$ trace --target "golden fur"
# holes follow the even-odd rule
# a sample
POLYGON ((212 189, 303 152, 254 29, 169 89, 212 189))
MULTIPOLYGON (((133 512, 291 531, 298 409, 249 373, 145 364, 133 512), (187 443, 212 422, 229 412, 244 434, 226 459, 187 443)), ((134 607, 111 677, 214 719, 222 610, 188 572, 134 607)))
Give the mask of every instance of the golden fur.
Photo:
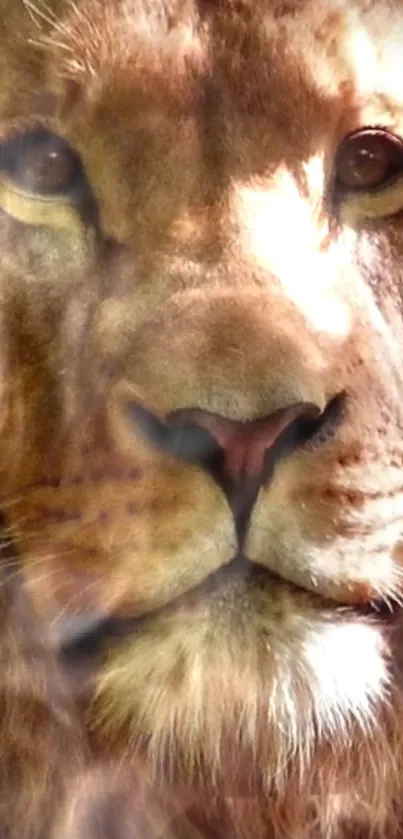
POLYGON ((72 839, 76 837, 259 839, 395 839, 403 830, 403 664, 402 660, 403 462, 403 173, 383 188, 345 193, 336 210, 331 198, 335 157, 345 136, 375 125, 403 139, 403 12, 389 0, 0 0, 0 452, 0 507, 3 516, 0 753, 0 836, 9 839, 72 839), (219 483, 203 468, 153 446, 130 415, 128 404, 140 405, 162 421, 172 412, 194 407, 245 423, 297 402, 314 403, 321 411, 340 393, 346 401, 337 432, 319 445, 288 451, 255 499, 242 551, 254 564, 244 576, 231 561, 238 551, 233 511, 219 483), (16 137, 40 130, 64 139, 82 160, 85 201, 62 191, 43 196, 6 169, 4 148, 16 137), (83 671, 60 655, 60 646, 76 623, 109 622, 122 631, 106 637, 83 671), (370 608, 375 602, 391 608, 390 619, 370 608))

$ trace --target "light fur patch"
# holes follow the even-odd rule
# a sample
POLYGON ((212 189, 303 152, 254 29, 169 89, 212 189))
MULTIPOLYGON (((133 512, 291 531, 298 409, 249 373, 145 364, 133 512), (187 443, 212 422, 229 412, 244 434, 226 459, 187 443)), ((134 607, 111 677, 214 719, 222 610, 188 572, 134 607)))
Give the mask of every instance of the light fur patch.
POLYGON ((58 197, 51 197, 39 195, 32 195, 20 190, 8 179, 3 174, 0 179, 0 206, 7 213, 25 224, 33 226, 44 226, 68 230, 75 233, 82 234, 84 229, 75 205, 66 198, 62 200, 58 197))
POLYGON ((354 226, 366 220, 380 219, 395 215, 401 211, 403 206, 403 183, 399 180, 387 189, 379 192, 379 193, 352 195, 345 199, 341 207, 340 216, 342 223, 354 226))

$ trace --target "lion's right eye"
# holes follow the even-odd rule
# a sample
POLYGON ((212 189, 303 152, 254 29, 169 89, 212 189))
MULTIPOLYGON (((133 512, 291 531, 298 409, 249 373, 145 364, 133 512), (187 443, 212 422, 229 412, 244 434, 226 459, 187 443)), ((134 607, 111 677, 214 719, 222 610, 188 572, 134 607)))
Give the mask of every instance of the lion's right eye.
POLYGON ((334 170, 334 184, 336 192, 370 192, 376 189, 387 185, 398 173, 403 171, 403 145, 400 139, 384 129, 376 128, 365 128, 346 137, 339 147, 336 156, 334 170))
POLYGON ((82 167, 78 156, 66 140, 55 134, 44 129, 38 129, 31 131, 14 135, 0 147, 0 171, 6 174, 13 183, 28 193, 52 196, 70 194, 80 189, 84 183, 84 177, 82 167))

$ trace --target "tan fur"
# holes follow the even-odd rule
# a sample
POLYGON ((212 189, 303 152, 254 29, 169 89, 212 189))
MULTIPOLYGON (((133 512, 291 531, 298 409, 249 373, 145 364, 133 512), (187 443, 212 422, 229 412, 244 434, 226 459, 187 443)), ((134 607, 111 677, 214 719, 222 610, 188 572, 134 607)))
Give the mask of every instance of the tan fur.
POLYGON ((125 839, 265 839, 396 839, 403 830, 403 632, 401 619, 403 560, 403 316, 403 175, 375 193, 345 195, 336 220, 330 199, 335 152, 345 135, 364 126, 382 126, 403 139, 403 15, 395 2, 375 0, 0 0, 0 142, 39 126, 64 138, 80 156, 92 197, 85 209, 72 198, 44 198, 16 184, 0 163, 0 504, 6 546, 2 560, 0 744, 0 834, 8 839, 65 839, 121 836, 125 839), (219 485, 201 468, 157 450, 129 417, 128 402, 140 404, 159 418, 183 408, 201 408, 235 420, 256 420, 297 401, 314 402, 321 410, 341 391, 347 393, 346 412, 333 439, 285 455, 254 504, 244 549, 255 570, 244 579, 231 571, 237 543, 233 514, 219 485), (142 618, 126 637, 109 639, 84 675, 60 660, 58 643, 75 620, 90 623, 108 618, 142 618), (376 599, 396 610, 389 621, 358 608, 376 599))

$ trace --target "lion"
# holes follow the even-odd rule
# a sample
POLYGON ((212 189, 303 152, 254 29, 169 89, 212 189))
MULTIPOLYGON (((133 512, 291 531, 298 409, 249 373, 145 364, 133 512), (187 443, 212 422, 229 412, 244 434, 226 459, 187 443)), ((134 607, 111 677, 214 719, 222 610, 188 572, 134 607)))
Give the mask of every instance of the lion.
POLYGON ((403 830, 403 52, 403 12, 390 0, 0 0, 0 439, 1 583, 0 836, 9 839, 267 839, 397 839, 403 830))

